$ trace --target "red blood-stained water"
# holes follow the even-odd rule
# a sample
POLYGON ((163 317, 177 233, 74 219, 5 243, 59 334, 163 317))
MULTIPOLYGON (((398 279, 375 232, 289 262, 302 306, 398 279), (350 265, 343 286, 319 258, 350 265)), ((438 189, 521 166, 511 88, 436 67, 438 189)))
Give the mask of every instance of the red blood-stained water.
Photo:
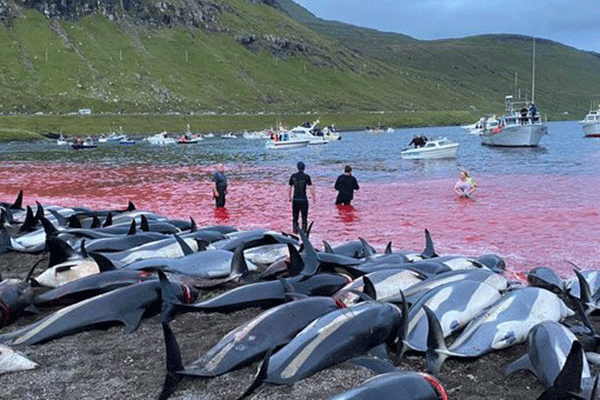
MULTIPOLYGON (((390 240, 395 250, 423 250, 425 228, 431 232, 438 254, 457 254, 475 256, 493 252, 503 257, 512 271, 526 272, 537 266, 550 266, 565 277, 572 275, 567 259, 587 268, 597 267, 600 256, 600 221, 597 198, 600 177, 575 178, 567 175, 549 175, 537 176, 512 174, 508 175, 478 175, 480 186, 475 200, 459 199, 453 193, 454 178, 374 183, 361 182, 352 207, 336 207, 333 203, 336 195, 332 182, 313 178, 318 200, 310 203, 309 220, 315 222, 310 238, 318 248, 324 239, 333 245, 362 237, 381 250, 390 240)), ((124 208, 130 200, 141 210, 153 211, 171 218, 194 218, 198 225, 230 224, 241 229, 269 228, 279 231, 291 232, 291 206, 287 197, 287 179, 267 178, 230 177, 226 209, 215 209, 212 197, 211 168, 195 166, 142 166, 130 165, 119 167, 101 165, 92 170, 84 164, 6 163, 0 171, 0 201, 12 202, 20 189, 24 190, 26 204, 55 204, 65 206, 83 206, 95 209, 124 208)))

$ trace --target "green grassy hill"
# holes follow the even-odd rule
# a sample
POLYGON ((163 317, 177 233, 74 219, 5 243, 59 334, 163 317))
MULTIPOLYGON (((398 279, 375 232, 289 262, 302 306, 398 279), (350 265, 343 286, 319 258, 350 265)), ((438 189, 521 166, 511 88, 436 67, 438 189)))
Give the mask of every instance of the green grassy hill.
MULTIPOLYGON (((305 112, 344 113, 386 110, 398 112, 473 111, 474 115, 502 109, 504 95, 514 93, 515 70, 522 88, 531 88, 531 38, 509 36, 485 36, 456 40, 421 42, 402 35, 383 33, 339 23, 319 20, 290 0, 278 0, 275 8, 269 1, 228 0, 205 0, 201 11, 192 0, 170 0, 166 2, 139 1, 137 9, 117 10, 82 13, 81 17, 47 18, 39 11, 11 2, 11 13, 0 21, 0 113, 67 113, 88 107, 95 113, 259 113, 296 114, 305 112), (141 5, 146 5, 145 13, 140 13, 141 5)), ((586 112, 590 100, 600 93, 600 56, 543 40, 537 43, 536 98, 540 111, 556 115, 566 111, 579 118, 586 112)))

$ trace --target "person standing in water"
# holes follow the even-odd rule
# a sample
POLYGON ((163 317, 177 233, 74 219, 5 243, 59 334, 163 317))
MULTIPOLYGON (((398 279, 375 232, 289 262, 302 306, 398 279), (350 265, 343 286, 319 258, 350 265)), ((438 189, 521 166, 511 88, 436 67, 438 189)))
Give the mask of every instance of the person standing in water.
POLYGON ((350 205, 353 198, 353 194, 354 190, 359 190, 359 186, 356 179, 352 174, 352 169, 349 165, 345 165, 344 174, 341 174, 337 179, 334 185, 334 187, 338 192, 335 203, 337 205, 350 205))
POLYGON ((223 164, 218 164, 215 172, 212 179, 215 184, 213 188, 213 198, 215 199, 216 207, 225 207, 227 188, 227 178, 224 172, 224 168, 223 164))
POLYGON ((472 194, 476 191, 476 186, 474 183, 472 178, 468 172, 463 170, 459 173, 459 178, 455 184, 454 188, 454 192, 460 196, 460 197, 464 197, 473 198, 472 194))
POLYGON ((313 203, 316 203, 315 191, 310 176, 304 172, 305 168, 305 165, 301 160, 297 165, 298 172, 292 174, 289 180, 288 197, 290 202, 292 202, 293 232, 298 233, 299 228, 298 219, 301 213, 302 226, 302 230, 306 232, 308 224, 308 214, 309 204, 307 194, 306 195, 307 186, 310 186, 311 195, 313 203))

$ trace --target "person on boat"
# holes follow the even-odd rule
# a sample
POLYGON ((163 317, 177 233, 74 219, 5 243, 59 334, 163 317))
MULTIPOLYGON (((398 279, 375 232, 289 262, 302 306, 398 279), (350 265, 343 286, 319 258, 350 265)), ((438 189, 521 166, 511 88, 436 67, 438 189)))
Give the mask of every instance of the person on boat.
POLYGON ((472 198, 472 194, 477 190, 477 186, 472 177, 465 169, 459 173, 459 178, 455 184, 453 191, 461 197, 465 197, 472 198))
POLYGON ((520 111, 521 119, 521 125, 525 125, 527 121, 528 118, 527 115, 529 111, 528 108, 524 106, 520 111))
POLYGON ((81 137, 78 136, 76 139, 75 143, 78 145, 83 145, 83 141, 81 137))
POLYGON ((304 172, 305 168, 305 164, 301 161, 297 163, 297 172, 291 175, 289 181, 288 196, 289 200, 292 204, 292 214, 293 232, 298 234, 299 228, 298 220, 301 213, 302 229, 306 232, 308 224, 308 215, 309 203, 306 191, 308 186, 310 186, 310 192, 313 203, 316 203, 316 199, 315 190, 309 175, 304 172))
POLYGON ((425 146, 426 142, 427 144, 428 139, 423 132, 420 137, 421 143, 422 143, 421 146, 425 146))
POLYGON ((350 205, 353 198, 353 194, 354 190, 359 190, 359 186, 356 179, 352 174, 352 168, 348 165, 346 165, 343 174, 339 175, 334 185, 334 187, 338 192, 335 203, 337 205, 350 205))
POLYGON ((215 199, 215 203, 216 207, 225 207, 226 198, 227 190, 227 178, 225 174, 223 164, 218 164, 215 172, 212 179, 215 184, 213 188, 213 198, 215 199))
POLYGON ((408 146, 414 145, 415 148, 422 147, 424 144, 421 138, 416 134, 413 137, 412 141, 410 142, 408 146))
POLYGON ((532 102, 531 102, 528 109, 528 110, 531 120, 532 125, 535 121, 537 110, 535 104, 532 102))

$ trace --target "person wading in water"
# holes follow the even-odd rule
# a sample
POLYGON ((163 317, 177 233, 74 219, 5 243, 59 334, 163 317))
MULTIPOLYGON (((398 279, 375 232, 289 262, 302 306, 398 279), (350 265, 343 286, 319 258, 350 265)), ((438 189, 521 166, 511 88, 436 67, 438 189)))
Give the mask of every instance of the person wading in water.
POLYGON ((315 190, 311 180, 310 176, 304 173, 305 165, 301 160, 297 165, 298 172, 292 174, 289 180, 288 197, 290 202, 292 202, 293 232, 298 234, 299 227, 298 220, 300 213, 302 220, 302 229, 306 232, 308 224, 307 221, 309 204, 306 192, 308 186, 310 186, 311 196, 313 203, 316 203, 315 190))

